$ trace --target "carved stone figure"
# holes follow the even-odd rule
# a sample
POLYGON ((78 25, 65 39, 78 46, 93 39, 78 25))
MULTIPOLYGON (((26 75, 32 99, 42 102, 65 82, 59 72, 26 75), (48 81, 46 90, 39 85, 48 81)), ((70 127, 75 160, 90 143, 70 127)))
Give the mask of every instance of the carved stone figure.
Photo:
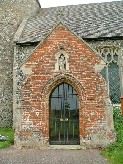
POLYGON ((66 68, 66 60, 63 54, 61 54, 59 58, 59 70, 65 70, 66 68))

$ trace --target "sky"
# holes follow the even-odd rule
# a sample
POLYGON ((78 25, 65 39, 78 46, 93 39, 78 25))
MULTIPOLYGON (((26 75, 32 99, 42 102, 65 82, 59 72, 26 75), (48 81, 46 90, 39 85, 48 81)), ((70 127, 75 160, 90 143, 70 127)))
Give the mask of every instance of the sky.
POLYGON ((82 4, 93 3, 110 2, 113 1, 119 1, 117 0, 51 0, 53 1, 49 0, 39 0, 42 8, 54 7, 59 6, 74 5, 82 4))

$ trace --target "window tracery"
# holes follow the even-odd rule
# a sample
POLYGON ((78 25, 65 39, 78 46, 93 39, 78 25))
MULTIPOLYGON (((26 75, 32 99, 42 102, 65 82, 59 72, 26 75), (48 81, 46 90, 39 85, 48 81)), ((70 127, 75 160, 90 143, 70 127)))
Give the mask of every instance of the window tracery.
POLYGON ((119 65, 119 48, 118 48, 114 46, 100 46, 96 48, 96 49, 98 53, 106 62, 106 68, 105 66, 101 72, 102 76, 106 79, 107 83, 108 91, 110 97, 113 104, 119 104, 120 102, 121 93, 120 88, 120 82, 119 65))

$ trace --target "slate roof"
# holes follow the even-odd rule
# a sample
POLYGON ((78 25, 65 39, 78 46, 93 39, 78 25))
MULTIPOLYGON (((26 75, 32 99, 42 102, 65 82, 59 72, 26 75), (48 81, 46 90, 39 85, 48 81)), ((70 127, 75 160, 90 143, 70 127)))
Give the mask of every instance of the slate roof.
POLYGON ((46 9, 40 9, 40 11, 34 16, 29 18, 27 21, 18 41, 18 43, 35 42, 42 41, 53 29, 57 24, 59 20, 59 12, 63 12, 62 21, 66 26, 70 28, 73 32, 79 36, 84 39, 89 38, 96 38, 119 37, 123 37, 123 1, 118 1, 116 2, 95 3, 90 4, 86 4, 74 5, 59 7, 54 7, 46 9))

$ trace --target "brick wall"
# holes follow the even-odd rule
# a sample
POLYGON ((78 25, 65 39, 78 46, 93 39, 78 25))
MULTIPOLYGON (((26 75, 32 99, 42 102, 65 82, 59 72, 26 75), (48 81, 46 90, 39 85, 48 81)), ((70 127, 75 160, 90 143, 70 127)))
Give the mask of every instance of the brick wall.
MULTIPOLYGON (((106 102, 108 98, 105 81, 102 77, 99 72, 95 71, 95 66, 100 64, 101 58, 93 52, 93 50, 83 41, 78 38, 72 33, 63 25, 58 25, 48 37, 41 43, 27 60, 23 64, 21 68, 26 77, 21 89, 21 107, 22 117, 20 117, 21 121, 21 127, 16 129, 15 140, 16 144, 23 146, 39 146, 49 144, 49 97, 53 89, 60 83, 65 82, 71 85, 75 89, 78 94, 79 98, 79 115, 80 137, 80 144, 86 143, 86 145, 99 145, 102 141, 102 145, 110 142, 114 140, 114 137, 112 131, 113 127, 107 130, 107 126, 106 113, 107 107, 106 102), (57 62, 56 58, 56 54, 61 51, 64 51, 68 56, 69 70, 56 70, 55 65, 57 62), (62 47, 62 50, 59 48, 62 47)), ((111 116, 111 124, 114 122, 111 116)), ((110 103, 107 105, 110 106, 110 103)))

